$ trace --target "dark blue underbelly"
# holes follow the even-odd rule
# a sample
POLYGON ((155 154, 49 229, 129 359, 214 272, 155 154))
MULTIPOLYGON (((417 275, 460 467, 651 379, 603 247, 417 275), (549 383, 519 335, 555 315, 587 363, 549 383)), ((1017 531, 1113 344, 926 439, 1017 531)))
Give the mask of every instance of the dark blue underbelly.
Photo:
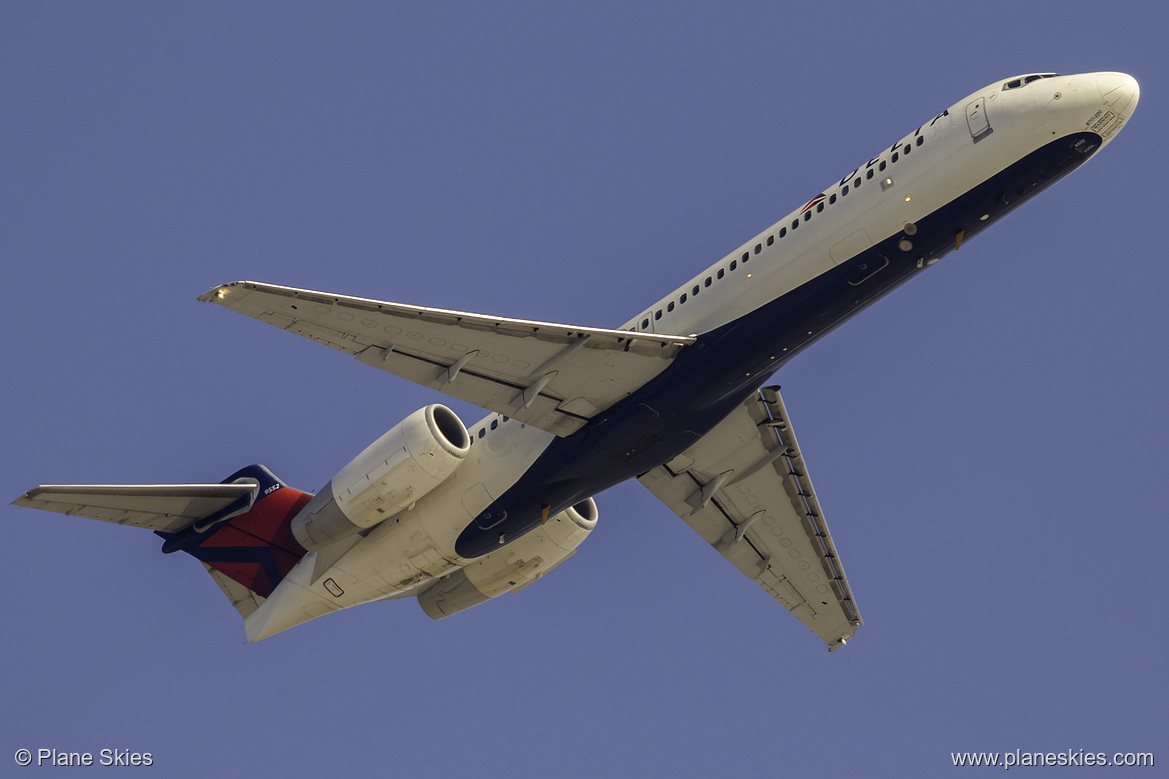
POLYGON ((538 527, 545 508, 550 516, 613 485, 665 463, 707 433, 790 358, 954 248, 960 235, 963 243, 1086 161, 1102 142, 1098 135, 1088 132, 1066 136, 1043 147, 916 223, 913 235, 900 232, 753 312, 700 336, 695 344, 682 349, 673 364, 635 393, 601 413, 573 435, 555 440, 526 473, 458 536, 456 552, 467 559, 482 556, 538 527), (913 245, 907 250, 898 245, 904 240, 913 245))

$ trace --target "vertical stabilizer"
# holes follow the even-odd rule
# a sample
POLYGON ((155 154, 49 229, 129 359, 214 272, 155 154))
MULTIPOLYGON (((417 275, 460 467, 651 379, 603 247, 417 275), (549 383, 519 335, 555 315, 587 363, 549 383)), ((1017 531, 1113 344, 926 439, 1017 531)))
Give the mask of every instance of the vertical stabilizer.
MULTIPOLYGON (((224 483, 252 483, 256 484, 254 499, 249 505, 242 505, 235 514, 195 524, 179 534, 157 533, 166 540, 164 551, 186 551, 214 571, 213 578, 227 591, 219 576, 227 578, 260 598, 267 598, 288 573, 306 553, 290 532, 290 523, 313 496, 287 486, 263 465, 251 465, 231 475, 224 483)), ((239 592, 233 588, 228 594, 235 604, 239 592)))

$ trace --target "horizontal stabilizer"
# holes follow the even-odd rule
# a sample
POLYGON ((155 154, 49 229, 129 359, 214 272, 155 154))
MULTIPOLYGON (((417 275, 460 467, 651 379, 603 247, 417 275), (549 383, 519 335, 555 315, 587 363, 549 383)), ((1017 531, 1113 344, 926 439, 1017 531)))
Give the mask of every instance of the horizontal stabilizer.
POLYGON ((199 560, 244 619, 256 610, 305 553, 291 532, 291 521, 313 496, 286 486, 263 465, 251 465, 237 471, 220 484, 107 485, 41 485, 23 494, 12 504, 151 530, 164 539, 163 552, 184 551, 199 560))
POLYGON ((231 484, 102 485, 42 485, 30 490, 12 504, 169 533, 177 533, 199 520, 219 512, 255 489, 255 483, 231 484))

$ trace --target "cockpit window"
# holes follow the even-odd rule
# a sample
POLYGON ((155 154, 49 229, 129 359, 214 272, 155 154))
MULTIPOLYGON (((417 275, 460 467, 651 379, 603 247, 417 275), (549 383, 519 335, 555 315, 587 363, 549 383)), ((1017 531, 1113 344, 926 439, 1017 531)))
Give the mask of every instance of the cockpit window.
POLYGON ((1035 81, 1058 76, 1060 74, 1052 73, 1046 73, 1044 74, 1033 74, 1014 79, 1005 83, 1002 88, 1004 91, 1019 88, 1035 81))

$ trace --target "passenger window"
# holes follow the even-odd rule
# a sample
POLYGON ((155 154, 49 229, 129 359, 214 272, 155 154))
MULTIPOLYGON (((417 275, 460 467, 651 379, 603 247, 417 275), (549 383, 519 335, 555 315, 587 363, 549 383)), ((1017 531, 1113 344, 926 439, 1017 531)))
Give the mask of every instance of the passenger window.
POLYGON ((831 205, 836 203, 837 199, 837 195, 835 193, 830 196, 829 200, 829 204, 831 205))
POLYGON ((842 188, 841 197, 846 196, 849 192, 849 187, 850 186, 846 185, 842 188))
POLYGON ((905 155, 908 155, 911 151, 912 147, 908 144, 907 143, 903 150, 902 150, 905 155))
POLYGON ((687 301, 688 297, 686 293, 683 293, 680 298, 680 304, 684 304, 687 301))
POLYGON ((704 282, 704 286, 708 287, 711 286, 712 282, 712 278, 711 277, 707 277, 704 282))
POLYGON ((924 137, 920 136, 916 139, 916 144, 917 146, 921 146, 924 142, 924 137))
MULTIPOLYGON (((748 260, 749 256, 749 252, 744 252, 742 256, 742 261, 745 262, 748 260)), ((756 253, 758 253, 759 249, 758 245, 757 247, 756 245, 756 253)))
POLYGON ((696 295, 698 294, 700 289, 699 285, 696 284, 692 289, 692 295, 696 295))
POLYGON ((803 216, 805 222, 810 220, 811 216, 812 216, 812 212, 810 210, 806 212, 805 212, 803 216))
POLYGON ((648 328, 649 326, 650 321, 648 317, 644 319, 643 320, 641 324, 641 329, 644 330, 648 328))
POLYGON ((866 179, 870 179, 874 176, 874 171, 870 169, 866 173, 865 177, 866 179))
POLYGON ((893 163, 896 163, 899 159, 899 154, 898 152, 894 152, 891 159, 893 163))
POLYGON ((485 429, 481 428, 478 431, 478 438, 482 439, 485 435, 485 429))
POLYGON ((858 178, 853 182, 853 187, 856 188, 860 186, 861 184, 861 180, 862 179, 858 178))
POLYGON ((819 213, 823 211, 824 207, 824 204, 825 203, 821 202, 817 205, 816 209, 817 213, 819 213))
POLYGON ((879 165, 879 171, 883 171, 886 169, 887 165, 885 161, 881 161, 879 165))
POLYGON ((767 241, 767 245, 769 246, 773 245, 775 238, 774 236, 768 236, 767 241))
POLYGON ((735 270, 737 266, 737 262, 733 260, 730 264, 729 268, 732 272, 733 271, 735 270))
POLYGON ((723 269, 719 269, 716 275, 718 279, 720 279, 724 278, 725 272, 723 269))
POLYGON ((779 237, 781 238, 785 237, 787 232, 787 228, 786 227, 782 227, 779 232, 779 237))
MULTIPOLYGON (((762 250, 762 244, 756 244, 754 248, 754 254, 760 254, 762 250)), ((749 257, 745 253, 743 259, 745 263, 749 257)))
POLYGON ((672 300, 668 305, 666 310, 668 311, 666 312, 671 312, 675 309, 675 304, 672 300))
POLYGON ((492 430, 496 430, 498 427, 498 420, 493 420, 490 425, 491 429, 492 430))
POLYGON ((660 320, 662 315, 662 311, 661 310, 657 310, 654 315, 654 319, 656 320, 660 320))

